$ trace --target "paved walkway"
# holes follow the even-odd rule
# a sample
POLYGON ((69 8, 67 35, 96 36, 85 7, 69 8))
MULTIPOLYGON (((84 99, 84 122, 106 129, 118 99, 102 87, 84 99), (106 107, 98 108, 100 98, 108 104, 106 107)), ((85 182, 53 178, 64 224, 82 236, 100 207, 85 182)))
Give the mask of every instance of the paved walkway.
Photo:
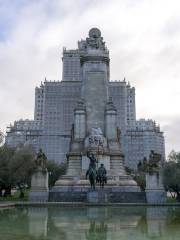
POLYGON ((14 207, 15 205, 15 203, 13 202, 0 202, 0 208, 14 207))

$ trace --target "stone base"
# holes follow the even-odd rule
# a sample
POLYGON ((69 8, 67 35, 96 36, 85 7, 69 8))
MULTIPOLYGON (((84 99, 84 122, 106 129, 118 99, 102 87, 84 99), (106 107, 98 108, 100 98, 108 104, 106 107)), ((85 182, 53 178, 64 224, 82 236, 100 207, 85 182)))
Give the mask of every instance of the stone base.
POLYGON ((99 191, 89 191, 87 194, 87 202, 92 203, 107 203, 108 201, 108 192, 106 191, 101 190, 99 191))
POLYGON ((161 190, 146 190, 146 195, 147 203, 152 204, 154 204, 165 203, 167 198, 166 193, 163 189, 159 189, 161 190))
POLYGON ((49 191, 31 191, 29 194, 29 201, 32 202, 48 202, 49 198, 49 191))
POLYGON ((42 192, 44 191, 48 191, 48 173, 47 169, 37 169, 33 174, 31 178, 31 187, 32 191, 42 192))
POLYGON ((48 173, 47 169, 43 169, 39 168, 40 169, 36 169, 36 170, 33 174, 31 178, 31 190, 29 194, 29 201, 36 202, 47 202, 49 198, 48 178, 48 173))
POLYGON ((55 186, 51 189, 49 197, 49 201, 62 202, 78 202, 101 203, 141 203, 145 203, 146 201, 145 192, 140 192, 140 188, 137 184, 132 178, 131 176, 125 175, 113 175, 113 171, 111 169, 111 175, 107 175, 107 183, 102 190, 97 183, 95 191, 91 190, 89 180, 85 179, 83 174, 79 177, 75 176, 70 176, 66 175, 62 176, 55 184, 55 186))
POLYGON ((49 201, 56 202, 79 202, 100 203, 145 203, 146 199, 145 192, 141 192, 139 191, 135 188, 131 187, 131 188, 123 186, 105 187, 103 189, 98 186, 95 191, 91 190, 89 186, 54 186, 51 191, 50 189, 49 196, 49 201))
MULTIPOLYGON (((105 186, 105 188, 111 187, 120 189, 120 188, 124 190, 126 189, 130 191, 140 191, 140 187, 138 187, 136 182, 132 179, 132 177, 127 175, 123 175, 119 176, 111 175, 112 176, 107 176, 107 183, 105 186)), ((68 186, 71 187, 84 187, 89 188, 90 185, 89 180, 84 178, 84 176, 76 177, 78 176, 71 176, 65 175, 60 177, 60 179, 56 181, 55 186, 56 187, 68 186)), ((97 186, 98 188, 98 185, 97 186)))

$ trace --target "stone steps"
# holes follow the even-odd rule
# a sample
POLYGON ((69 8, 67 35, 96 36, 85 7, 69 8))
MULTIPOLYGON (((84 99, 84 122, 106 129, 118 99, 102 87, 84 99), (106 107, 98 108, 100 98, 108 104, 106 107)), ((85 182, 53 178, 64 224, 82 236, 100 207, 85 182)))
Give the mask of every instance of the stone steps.
POLYGON ((56 202, 88 202, 93 204, 106 203, 146 203, 146 199, 145 192, 135 192, 129 191, 131 192, 119 191, 115 192, 111 190, 98 189, 95 191, 91 191, 90 189, 87 191, 76 191, 72 189, 64 191, 58 191, 58 189, 52 189, 49 194, 49 201, 56 202))

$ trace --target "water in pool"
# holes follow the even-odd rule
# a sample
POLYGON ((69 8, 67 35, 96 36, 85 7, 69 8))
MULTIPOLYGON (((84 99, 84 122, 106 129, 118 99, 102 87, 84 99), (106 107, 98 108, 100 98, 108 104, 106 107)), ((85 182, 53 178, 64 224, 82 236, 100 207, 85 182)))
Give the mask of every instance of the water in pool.
POLYGON ((103 207, 71 208, 51 207, 47 208, 43 207, 30 207, 28 208, 15 208, 0 210, 0 239, 5 240, 33 240, 37 239, 52 240, 122 240, 138 240, 155 239, 180 240, 180 208, 176 207, 146 207, 103 207))

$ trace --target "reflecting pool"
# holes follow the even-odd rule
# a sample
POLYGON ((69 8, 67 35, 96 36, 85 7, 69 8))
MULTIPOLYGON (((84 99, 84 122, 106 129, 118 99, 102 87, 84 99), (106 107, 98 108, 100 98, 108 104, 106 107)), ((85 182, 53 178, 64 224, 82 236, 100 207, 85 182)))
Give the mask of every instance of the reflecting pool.
POLYGON ((47 208, 43 207, 31 207, 27 208, 20 208, 0 209, 0 239, 5 240, 33 240, 37 239, 52 240, 114 240, 127 240, 155 239, 180 240, 180 207, 100 207, 68 208, 56 207, 51 207, 47 208))

